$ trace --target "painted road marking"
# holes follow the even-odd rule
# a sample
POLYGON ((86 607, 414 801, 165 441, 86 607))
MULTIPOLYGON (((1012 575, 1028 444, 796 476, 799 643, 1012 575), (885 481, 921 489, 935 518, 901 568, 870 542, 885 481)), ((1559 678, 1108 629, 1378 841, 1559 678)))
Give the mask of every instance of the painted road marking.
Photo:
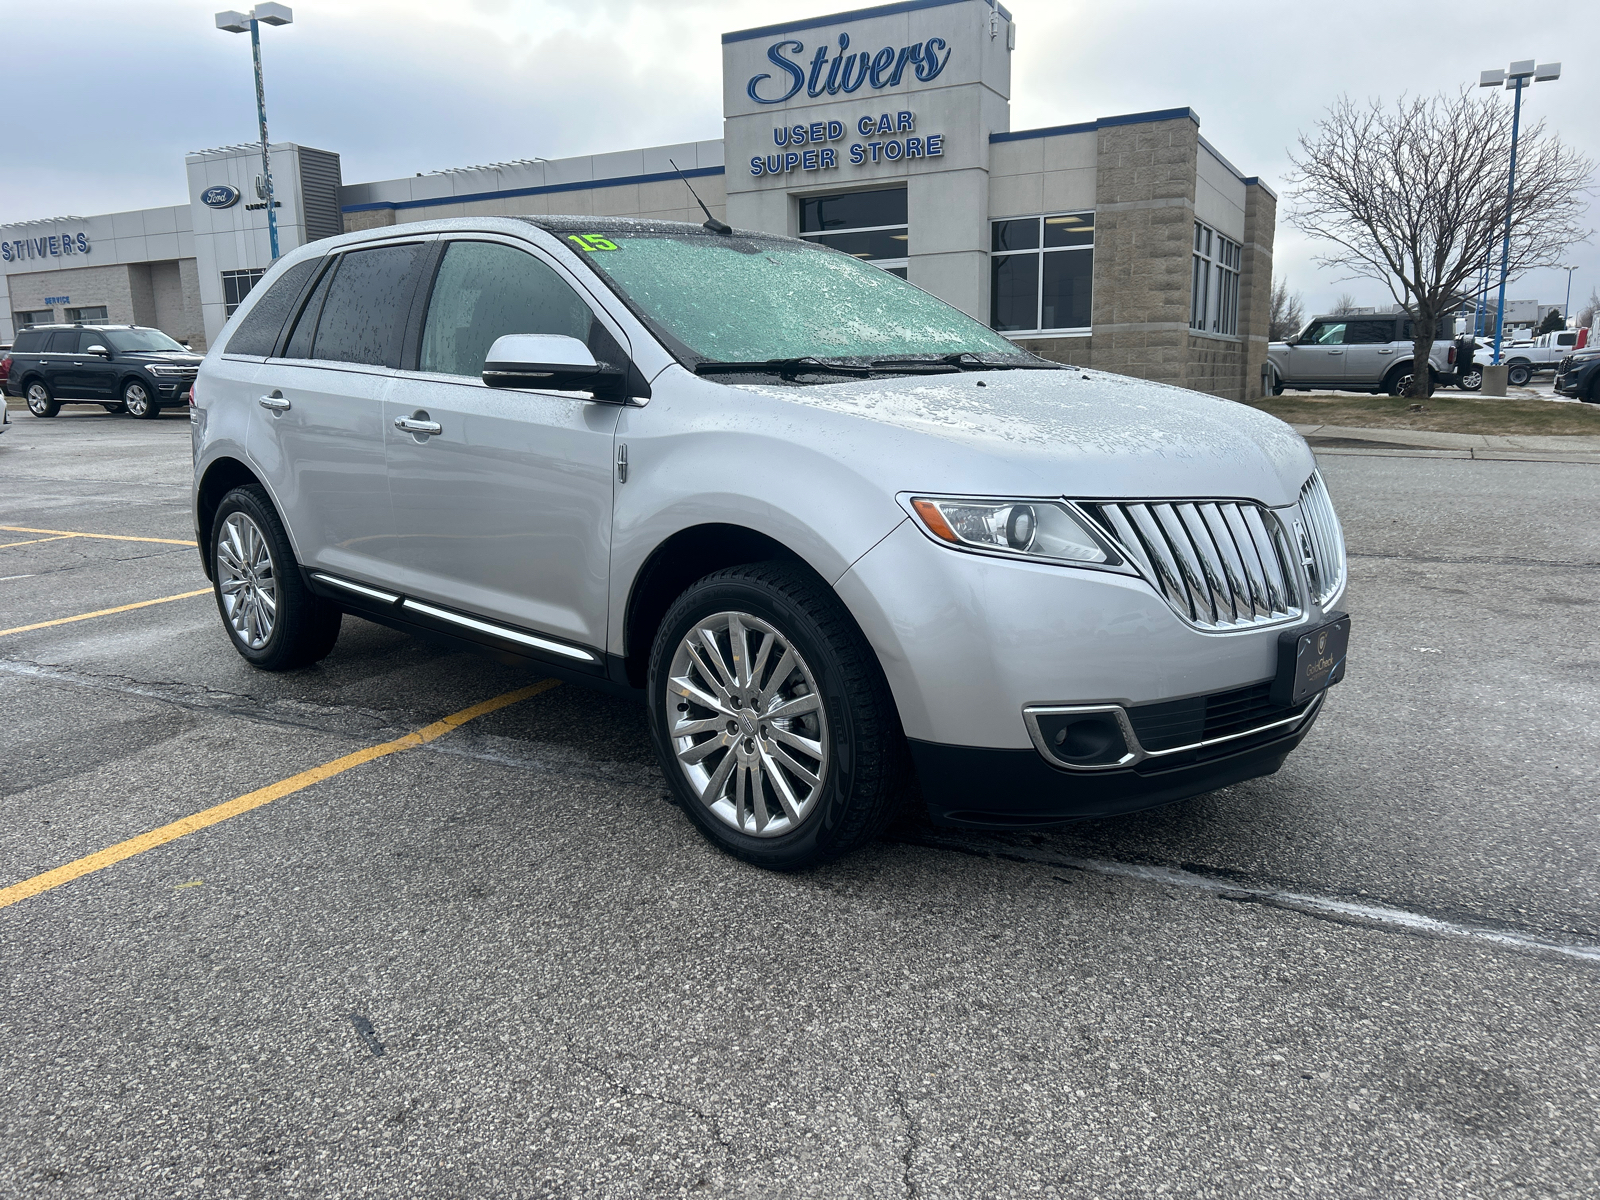
POLYGON ((370 746, 148 832, 0 890, 0 908, 4 908, 200 830, 302 790, 367 762, 432 742, 471 720, 559 686, 559 680, 547 679, 476 704, 397 739, 370 746))
POLYGON ((59 540, 63 540, 71 536, 63 534, 52 537, 36 538, 8 543, 0 544, 0 549, 10 548, 59 540))
MULTIPOLYGON (((87 538, 101 540, 111 540, 168 544, 192 547, 197 546, 196 542, 186 540, 77 532, 0 525, 0 531, 52 535, 52 538, 43 538, 35 540, 51 540, 55 538, 87 538)), ((7 545, 17 545, 30 544, 25 541, 7 545)))
POLYGON ((174 601, 212 594, 210 587, 188 592, 67 617, 0 630, 0 637, 96 618, 174 601))

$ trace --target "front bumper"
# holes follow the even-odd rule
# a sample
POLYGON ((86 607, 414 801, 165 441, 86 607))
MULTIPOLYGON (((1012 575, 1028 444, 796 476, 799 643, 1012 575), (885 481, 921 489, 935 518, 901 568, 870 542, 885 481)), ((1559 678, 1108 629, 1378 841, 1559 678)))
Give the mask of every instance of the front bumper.
POLYGON ((1300 723, 1239 740, 1210 754, 1202 751, 1172 759, 1148 759, 1134 767, 1093 773, 1063 771, 1052 766, 1036 751, 992 749, 912 741, 911 749, 928 815, 936 824, 973 828, 1004 829, 1048 828, 1082 820, 1120 815, 1167 804, 1276 772, 1309 732, 1322 706, 1314 700, 1300 723))

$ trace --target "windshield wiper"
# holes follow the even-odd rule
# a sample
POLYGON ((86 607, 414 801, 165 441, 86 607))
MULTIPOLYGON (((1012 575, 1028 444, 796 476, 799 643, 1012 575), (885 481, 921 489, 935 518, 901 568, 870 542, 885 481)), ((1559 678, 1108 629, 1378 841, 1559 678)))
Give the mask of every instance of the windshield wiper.
POLYGON ((696 364, 693 372, 698 375, 753 373, 776 373, 784 376, 818 373, 828 373, 864 378, 874 373, 870 367, 828 362, 808 356, 757 361, 706 361, 696 364))
POLYGON ((987 360, 972 352, 960 352, 929 359, 913 358, 876 360, 871 364, 874 370, 880 372, 910 369, 926 369, 944 373, 969 370, 995 370, 1024 369, 1038 365, 1032 362, 998 362, 987 360))

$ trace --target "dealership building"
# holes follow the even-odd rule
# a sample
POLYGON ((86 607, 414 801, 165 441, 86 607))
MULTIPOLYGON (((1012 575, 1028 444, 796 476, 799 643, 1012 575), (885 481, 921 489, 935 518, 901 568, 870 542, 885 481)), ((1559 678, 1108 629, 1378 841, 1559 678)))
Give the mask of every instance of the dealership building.
MULTIPOLYGON (((339 233, 441 217, 562 213, 703 221, 689 188, 730 225, 815 240, 903 276, 1046 357, 1244 399, 1257 395, 1266 351, 1276 197, 1269 186, 1237 169, 1201 135, 1199 116, 1189 108, 1100 117, 1054 127, 1014 131, 1009 114, 1011 58, 1019 31, 996 0, 908 0, 847 13, 727 33, 722 36, 724 120, 720 139, 554 160, 529 159, 365 183, 344 183, 337 153, 286 143, 270 147, 280 250, 339 233)), ((258 147, 237 145, 187 156, 188 202, 166 208, 0 225, 0 342, 25 323, 104 320, 156 326, 198 350, 207 346, 271 261, 258 147)))

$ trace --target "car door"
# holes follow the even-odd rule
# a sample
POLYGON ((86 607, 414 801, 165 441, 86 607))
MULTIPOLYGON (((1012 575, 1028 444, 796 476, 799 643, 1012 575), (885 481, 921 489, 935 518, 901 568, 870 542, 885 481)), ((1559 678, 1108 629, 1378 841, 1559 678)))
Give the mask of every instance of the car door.
POLYGON ((389 579, 397 591, 596 649, 605 645, 613 485, 613 440, 621 408, 589 399, 587 393, 489 388, 481 379, 484 360, 496 337, 515 333, 566 334, 587 342, 597 359, 615 361, 626 356, 625 334, 598 316, 573 279, 522 243, 489 235, 467 235, 444 244, 430 292, 417 317, 415 370, 401 371, 388 391, 385 420, 388 478, 396 522, 389 579))
POLYGON ((1392 318, 1365 318, 1350 320, 1347 325, 1344 339, 1345 353, 1343 357, 1346 385, 1352 387, 1378 387, 1396 360, 1396 321, 1392 318))
POLYGON ((268 359, 256 372, 247 450, 268 479, 301 563, 360 580, 383 581, 393 524, 384 459, 384 395, 399 362, 405 324, 428 247, 426 240, 354 248, 332 258, 302 304, 280 356, 268 359))
POLYGON ((1339 319, 1326 320, 1318 319, 1308 328, 1305 333, 1288 351, 1288 379, 1296 383, 1308 383, 1335 386, 1342 385, 1345 377, 1344 358, 1344 344, 1347 322, 1339 319))
POLYGON ((57 400, 90 400, 102 398, 95 391, 95 380, 92 372, 88 370, 81 350, 84 336, 94 336, 85 331, 74 328, 51 331, 41 361, 47 383, 57 400))

